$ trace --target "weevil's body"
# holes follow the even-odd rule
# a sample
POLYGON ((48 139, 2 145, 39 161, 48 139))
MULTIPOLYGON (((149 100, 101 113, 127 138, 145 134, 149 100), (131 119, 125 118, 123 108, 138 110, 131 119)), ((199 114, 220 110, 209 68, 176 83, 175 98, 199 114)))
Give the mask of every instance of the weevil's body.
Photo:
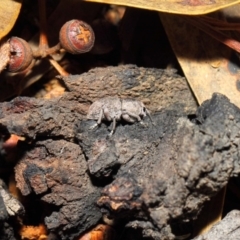
POLYGON ((121 117, 121 112, 122 104, 120 98, 112 97, 105 97, 107 98, 103 98, 96 101, 89 107, 87 118, 89 119, 98 120, 100 116, 101 115, 102 115, 102 119, 100 120, 112 121, 115 117, 117 121, 119 121, 121 117), (102 114, 102 110, 103 112, 105 114, 102 114))
POLYGON ((111 130, 110 136, 114 131, 116 127, 116 122, 121 120, 122 119, 127 122, 134 123, 134 122, 138 122, 142 123, 142 118, 146 116, 148 112, 143 103, 137 100, 131 99, 121 99, 117 97, 107 97, 98 100, 91 105, 88 112, 87 118, 90 119, 97 120, 97 123, 91 128, 94 128, 99 125, 100 125, 102 121, 112 121, 113 123, 112 132, 111 130))

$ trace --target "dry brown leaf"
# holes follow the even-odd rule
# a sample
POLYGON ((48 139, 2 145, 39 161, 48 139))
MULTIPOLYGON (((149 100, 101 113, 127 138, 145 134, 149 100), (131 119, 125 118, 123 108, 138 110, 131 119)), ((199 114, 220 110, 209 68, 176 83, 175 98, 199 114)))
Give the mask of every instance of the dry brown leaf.
POLYGON ((54 79, 50 80, 47 84, 44 84, 44 89, 45 87, 46 94, 44 94, 43 98, 45 99, 49 99, 61 96, 64 94, 65 90, 65 89, 60 83, 58 79, 54 79))
POLYGON ((1 0, 0 9, 0 39, 7 35, 14 25, 18 17, 21 7, 22 4, 22 0, 16 0, 18 1, 12 0, 1 0))
POLYGON ((240 0, 130 0, 132 1, 126 0, 84 0, 86 1, 103 3, 120 5, 133 7, 146 9, 159 11, 164 12, 182 14, 191 15, 195 15, 204 14, 218 10, 238 3, 240 2, 240 0))
POLYGON ((235 104, 240 107, 240 70, 237 64, 238 58, 237 53, 233 51, 195 27, 189 24, 185 19, 180 16, 162 13, 160 15, 161 19, 174 51, 186 77, 199 103, 201 103, 207 99, 211 98, 213 92, 218 92, 224 94, 235 104))
POLYGON ((0 72, 4 70, 9 62, 10 58, 10 46, 9 42, 6 42, 0 45, 0 72))

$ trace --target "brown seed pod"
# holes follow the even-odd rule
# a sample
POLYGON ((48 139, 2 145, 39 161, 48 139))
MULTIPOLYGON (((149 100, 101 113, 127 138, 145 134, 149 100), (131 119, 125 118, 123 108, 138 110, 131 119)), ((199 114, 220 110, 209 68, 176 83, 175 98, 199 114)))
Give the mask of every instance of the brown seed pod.
POLYGON ((95 38, 95 36, 91 26, 84 22, 79 20, 72 20, 67 22, 62 26, 62 27, 59 34, 59 38, 61 46, 68 52, 74 54, 79 54, 84 53, 90 51, 94 44, 95 38))
POLYGON ((25 70, 31 63, 33 59, 33 53, 31 48, 28 43, 24 40, 20 38, 16 37, 11 37, 9 41, 10 45, 10 60, 8 66, 8 71, 11 72, 19 72, 25 70))

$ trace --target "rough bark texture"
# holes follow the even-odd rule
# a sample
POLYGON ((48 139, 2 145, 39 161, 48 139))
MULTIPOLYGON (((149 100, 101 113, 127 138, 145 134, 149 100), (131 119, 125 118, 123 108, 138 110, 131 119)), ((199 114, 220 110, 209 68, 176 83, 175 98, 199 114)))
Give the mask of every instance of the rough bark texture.
POLYGON ((196 109, 196 103, 190 91, 185 79, 176 74, 175 70, 166 70, 142 68, 138 68, 133 65, 126 65, 126 66, 102 68, 93 69, 87 73, 77 76, 64 77, 63 80, 67 87, 70 93, 63 96, 62 100, 67 101, 71 101, 72 104, 76 102, 76 107, 83 104, 89 106, 89 104, 101 98, 109 96, 116 96, 124 98, 131 98, 142 101, 152 112, 158 111, 162 109, 169 109, 178 110, 186 114, 190 113, 191 115, 196 109))
POLYGON ((0 178, 0 235, 0 239, 3 240, 16 240, 13 228, 9 223, 8 221, 10 216, 18 216, 23 214, 24 213, 24 209, 22 205, 18 200, 11 196, 11 195, 8 191, 4 183, 0 178))
POLYGON ((45 217, 44 221, 48 229, 56 231, 64 239, 71 239, 75 236, 79 236, 80 233, 93 226, 98 222, 101 217, 101 213, 94 203, 95 203, 99 195, 101 188, 97 188, 93 186, 87 172, 87 165, 81 150, 78 145, 64 140, 50 140, 39 141, 35 144, 34 148, 28 151, 15 168, 15 177, 17 181, 17 186, 21 191, 22 194, 26 196, 33 192, 38 195, 42 201, 48 204, 55 205, 58 209, 53 211, 50 215, 45 217))
POLYGON ((114 181, 103 189, 101 198, 97 202, 112 218, 123 218, 127 215, 133 217, 127 225, 142 228, 145 235, 158 239, 173 239, 172 230, 176 224, 181 224, 195 218, 198 214, 206 201, 226 185, 230 178, 239 175, 239 148, 240 110, 221 94, 214 94, 211 100, 207 101, 199 108, 195 119, 191 122, 186 117, 182 117, 179 112, 164 110, 152 116, 156 126, 151 126, 150 121, 147 129, 135 124, 135 126, 119 126, 111 139, 107 138, 107 127, 99 129, 94 133, 87 131, 87 123, 81 122, 79 138, 80 142, 87 157, 90 171, 97 177, 109 176, 109 172, 115 168, 119 168, 114 181))
POLYGON ((198 110, 194 124, 186 119, 179 119, 177 123, 178 129, 173 140, 173 148, 176 154, 173 157, 173 166, 174 172, 172 176, 168 176, 167 181, 163 180, 162 173, 158 171, 153 172, 152 176, 145 181, 145 190, 141 198, 148 209, 150 216, 151 222, 160 229, 168 228, 168 223, 179 221, 185 221, 188 219, 195 218, 202 207, 205 201, 215 194, 226 185, 230 177, 239 175, 239 143, 240 111, 235 105, 231 104, 227 98, 219 94, 214 94, 212 99, 205 102, 198 110))
POLYGON ((13 227, 6 221, 1 223, 0 224, 0 232, 1 240, 16 240, 17 238, 15 236, 13 227))
MULTIPOLYGON (((88 156, 86 148, 84 148, 84 156, 81 149, 76 143, 76 139, 86 146, 91 136, 96 136, 111 145, 116 137, 122 134, 121 138, 126 140, 125 146, 126 150, 132 145, 131 151, 126 152, 121 158, 116 160, 118 166, 122 165, 127 169, 130 164, 126 165, 136 153, 141 154, 138 145, 141 141, 156 141, 163 136, 168 123, 161 123, 165 118, 160 113, 154 118, 159 129, 149 123, 149 128, 142 128, 139 124, 118 126, 117 131, 113 139, 105 140, 108 133, 105 125, 96 131, 89 132, 89 136, 80 137, 79 126, 85 125, 86 130, 91 121, 82 121, 91 103, 100 98, 108 96, 129 97, 143 101, 152 112, 168 109, 164 113, 168 112, 174 119, 194 113, 196 105, 184 78, 180 77, 173 71, 140 68, 131 65, 127 66, 94 69, 88 73, 63 79, 68 89, 65 95, 58 99, 48 100, 39 100, 21 97, 9 102, 1 103, 0 120, 0 127, 2 136, 13 134, 26 137, 27 140, 24 147, 21 146, 21 153, 15 168, 15 177, 17 181, 17 185, 23 195, 30 196, 34 193, 41 202, 55 206, 54 210, 44 214, 44 220, 49 230, 57 232, 62 239, 72 239, 97 223, 101 217, 100 210, 96 208, 96 202, 100 195, 101 188, 112 180, 102 182, 96 181, 88 175, 85 156, 88 156), (151 140, 144 136, 150 131, 152 135, 151 140), (128 141, 126 131, 133 135, 128 141), (103 132, 98 137, 98 131, 103 132), (135 138, 134 142, 129 140, 135 138)), ((104 156, 98 164, 102 161, 102 170, 110 162, 108 175, 111 177, 112 167, 116 172, 118 168, 112 161, 112 157, 104 156)), ((111 148, 112 155, 117 155, 125 149, 118 148, 111 148)), ((140 196, 142 189, 136 191, 136 198, 140 196)), ((175 124, 174 120, 169 129, 175 124)), ((143 165, 138 165, 141 170, 143 165)), ((131 193, 131 188, 126 191, 131 193)), ((133 181, 134 189, 136 183, 133 181)), ((149 157, 145 152, 144 156, 149 157)), ((143 146, 142 142, 139 146, 143 146)))
POLYGON ((62 239, 73 239, 100 221, 102 213, 118 222, 123 220, 129 227, 142 229, 144 235, 156 239, 173 239, 175 234, 181 236, 183 232, 175 232, 175 227, 195 218, 206 201, 224 187, 230 177, 239 175, 239 148, 240 110, 229 102, 228 98, 216 93, 211 100, 205 102, 198 110, 195 117, 196 105, 185 80, 172 71, 139 68, 131 66, 99 68, 82 75, 62 78, 69 91, 60 98, 52 100, 40 100, 25 98, 17 98, 10 103, 0 103, 0 130, 2 135, 15 134, 26 137, 25 147, 15 168, 16 183, 23 195, 28 196, 35 194, 37 199, 46 207, 50 207, 50 211, 43 212, 43 217, 48 229, 59 234, 62 239), (109 122, 104 123, 96 130, 88 130, 95 121, 86 119, 86 114, 91 103, 98 99, 107 96, 114 96, 132 98, 142 101, 151 110, 154 125, 148 118, 144 118, 147 128, 138 123, 130 124, 120 121, 113 136, 109 137, 109 122))

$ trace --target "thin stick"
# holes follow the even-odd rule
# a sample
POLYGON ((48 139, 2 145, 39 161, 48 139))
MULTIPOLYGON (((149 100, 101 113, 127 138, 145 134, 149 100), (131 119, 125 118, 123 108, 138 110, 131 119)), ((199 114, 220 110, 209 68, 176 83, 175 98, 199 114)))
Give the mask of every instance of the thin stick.
POLYGON ((49 55, 48 59, 51 64, 58 72, 61 76, 69 76, 69 73, 62 68, 57 61, 56 61, 50 56, 49 55))
POLYGON ((58 63, 58 62, 54 60, 51 56, 51 54, 57 52, 55 51, 60 51, 61 47, 60 44, 58 44, 52 48, 48 48, 47 28, 46 8, 46 0, 38 0, 39 8, 40 28, 39 50, 39 53, 36 52, 36 56, 38 55, 42 57, 46 57, 49 54, 48 59, 51 64, 58 72, 61 76, 67 76, 70 74, 62 68, 58 63))
POLYGON ((46 49, 48 46, 47 29, 46 9, 46 0, 38 0, 39 10, 40 29, 40 33, 39 46, 40 51, 46 49))
POLYGON ((198 17, 202 20, 210 24, 212 24, 210 25, 216 29, 224 31, 236 31, 240 32, 240 23, 231 23, 227 22, 214 18, 206 16, 200 16, 202 17, 198 17))
POLYGON ((60 53, 62 49, 61 50, 61 46, 59 42, 58 44, 50 48, 45 49, 44 54, 43 51, 39 50, 38 50, 34 52, 33 53, 34 58, 43 58, 48 56, 49 55, 56 54, 58 52, 60 53))
POLYGON ((184 18, 186 18, 188 22, 195 26, 209 35, 215 39, 221 42, 232 49, 239 53, 240 53, 240 42, 215 29, 210 25, 200 20, 199 18, 189 17, 184 16, 184 18))

